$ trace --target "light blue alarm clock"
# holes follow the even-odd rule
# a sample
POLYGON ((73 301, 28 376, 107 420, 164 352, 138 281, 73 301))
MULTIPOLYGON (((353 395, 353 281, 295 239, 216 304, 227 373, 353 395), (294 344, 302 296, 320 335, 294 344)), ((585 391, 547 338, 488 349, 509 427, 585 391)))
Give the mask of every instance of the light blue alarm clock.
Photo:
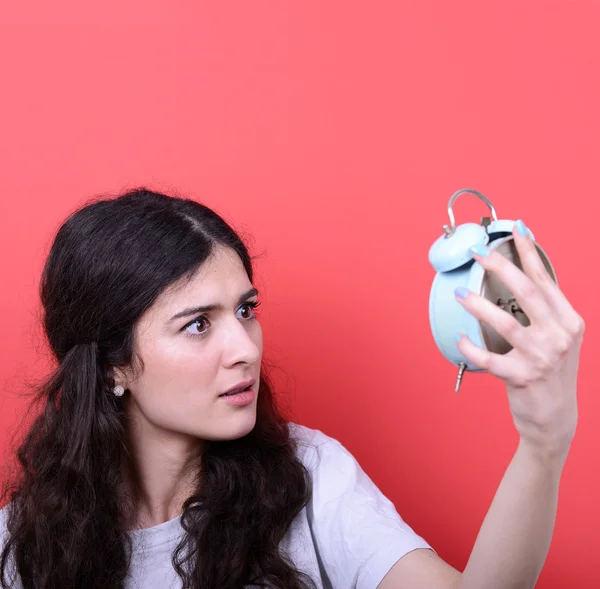
MULTIPOLYGON (((529 325, 529 320, 505 285, 492 274, 484 271, 483 267, 472 258, 471 247, 477 245, 485 245, 505 256, 518 267, 522 268, 512 234, 516 220, 499 220, 491 202, 479 192, 471 189, 461 189, 452 195, 448 204, 449 225, 443 225, 444 233, 430 248, 429 260, 436 273, 431 289, 429 305, 430 326, 437 346, 445 358, 457 366, 458 372, 455 391, 459 391, 465 371, 484 372, 470 363, 459 351, 455 339, 456 333, 464 333, 478 347, 502 354, 511 350, 511 345, 487 324, 481 322, 463 308, 456 300, 454 292, 457 287, 463 287, 486 298, 513 315, 524 326, 529 325), (483 217, 480 223, 467 223, 457 226, 452 208, 457 198, 464 193, 472 194, 484 201, 490 209, 491 217, 483 217)), ((539 245, 534 243, 551 278, 557 283, 556 275, 548 257, 539 245)), ((533 233, 529 231, 531 238, 535 241, 533 233)))

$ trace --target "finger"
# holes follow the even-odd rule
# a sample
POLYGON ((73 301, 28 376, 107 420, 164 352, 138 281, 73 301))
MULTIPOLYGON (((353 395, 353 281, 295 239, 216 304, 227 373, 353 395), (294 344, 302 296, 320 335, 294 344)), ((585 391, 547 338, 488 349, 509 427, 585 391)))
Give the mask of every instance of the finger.
POLYGON ((514 316, 487 299, 462 287, 458 287, 455 291, 456 300, 472 315, 492 328, 515 348, 526 348, 525 342, 526 340, 525 335, 526 329, 514 316))
POLYGON ((558 321, 572 333, 583 331, 583 321, 551 276, 545 266, 536 246, 523 222, 519 220, 513 230, 513 236, 521 262, 524 271, 539 287, 552 308, 556 311, 558 321))
POLYGON ((506 354, 502 355, 493 353, 478 347, 464 334, 458 334, 457 346, 462 355, 472 364, 479 368, 488 372, 506 381, 515 381, 518 379, 520 370, 518 364, 513 357, 506 354))
POLYGON ((483 370, 499 378, 509 385, 516 387, 525 387, 532 380, 531 370, 527 362, 519 355, 512 352, 505 354, 496 354, 480 348, 471 342, 469 338, 464 334, 460 334, 460 338, 457 342, 457 347, 462 354, 470 363, 483 370))
POLYGON ((522 309, 527 315, 532 323, 536 322, 542 324, 548 319, 552 311, 547 301, 538 285, 506 257, 494 250, 485 246, 477 245, 472 250, 476 261, 482 265, 485 270, 495 275, 509 290, 514 296, 522 309))

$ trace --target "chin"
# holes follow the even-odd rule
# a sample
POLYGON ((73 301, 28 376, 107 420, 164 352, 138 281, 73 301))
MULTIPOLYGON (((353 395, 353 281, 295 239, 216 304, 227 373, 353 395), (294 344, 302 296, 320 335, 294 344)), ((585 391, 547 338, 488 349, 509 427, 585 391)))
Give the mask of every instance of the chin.
POLYGON ((238 439, 243 437, 250 433, 254 428, 256 423, 256 412, 245 412, 234 416, 229 419, 224 419, 222 423, 220 423, 213 435, 208 438, 212 441, 228 441, 238 439))

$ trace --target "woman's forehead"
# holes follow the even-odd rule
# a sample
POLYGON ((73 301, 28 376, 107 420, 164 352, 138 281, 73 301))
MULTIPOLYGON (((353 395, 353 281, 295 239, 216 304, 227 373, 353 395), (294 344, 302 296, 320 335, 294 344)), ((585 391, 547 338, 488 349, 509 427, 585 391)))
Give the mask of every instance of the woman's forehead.
POLYGON ((166 315, 167 319, 187 308, 194 306, 201 307, 209 306, 228 307, 238 304, 240 298, 252 288, 251 283, 241 260, 235 252, 220 247, 195 273, 188 278, 169 287, 157 299, 152 307, 152 316, 163 321, 166 315))

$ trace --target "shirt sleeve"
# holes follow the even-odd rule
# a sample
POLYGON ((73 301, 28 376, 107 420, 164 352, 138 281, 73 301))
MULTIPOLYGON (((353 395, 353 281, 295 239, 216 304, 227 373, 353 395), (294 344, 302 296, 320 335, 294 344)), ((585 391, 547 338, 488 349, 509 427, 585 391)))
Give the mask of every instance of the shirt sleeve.
MULTIPOLYGON (((10 504, 0 510, 0 552, 3 550, 8 539, 7 523, 10 504)), ((7 585, 11 589, 22 589, 22 584, 16 573, 14 565, 14 560, 11 558, 8 565, 8 577, 7 581, 11 584, 7 585)), ((0 578, 0 586, 2 586, 1 580, 0 578)))
POLYGON ((347 449, 336 440, 318 431, 313 444, 310 469, 313 477, 313 496, 308 511, 314 541, 322 567, 334 589, 375 589, 396 562, 406 554, 416 549, 431 549, 428 543, 418 535, 401 518, 391 501, 387 499, 363 470, 357 461, 347 449))

